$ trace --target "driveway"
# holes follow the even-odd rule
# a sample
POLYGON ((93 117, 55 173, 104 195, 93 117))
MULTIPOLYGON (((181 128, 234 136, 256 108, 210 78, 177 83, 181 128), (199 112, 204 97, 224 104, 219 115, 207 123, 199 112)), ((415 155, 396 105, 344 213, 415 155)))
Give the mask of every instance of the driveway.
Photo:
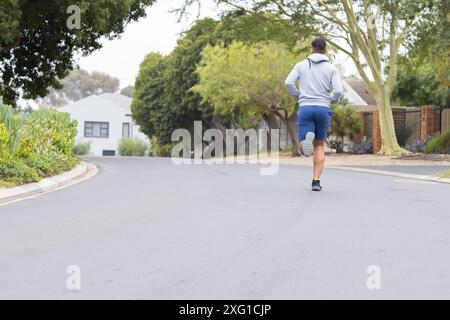
POLYGON ((90 159, 102 169, 95 178, 75 186, 16 203, 0 206, 0 298, 115 299, 255 299, 354 298, 369 299, 416 298, 450 298, 450 185, 338 170, 327 170, 323 179, 324 193, 310 192, 310 167, 283 166, 276 176, 261 176, 259 167, 250 165, 174 166, 169 159, 149 159, 113 158, 108 159, 90 159), (70 291, 66 286, 68 266, 80 267, 81 290, 70 291), (379 270, 380 290, 368 290, 367 283, 369 265, 379 270))

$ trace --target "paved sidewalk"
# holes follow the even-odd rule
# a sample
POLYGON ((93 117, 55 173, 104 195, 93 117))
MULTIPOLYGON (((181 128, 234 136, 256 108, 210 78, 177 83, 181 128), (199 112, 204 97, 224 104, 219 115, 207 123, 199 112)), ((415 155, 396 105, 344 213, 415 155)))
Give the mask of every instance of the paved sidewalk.
MULTIPOLYGON (((413 156, 406 158, 372 155, 360 155, 338 154, 326 154, 326 165, 335 166, 357 166, 361 167, 366 166, 404 166, 402 167, 411 166, 419 166, 442 167, 450 167, 450 156, 442 156, 442 155, 431 157, 429 158, 435 160, 420 160, 413 156)), ((311 165, 312 161, 311 158, 300 157, 294 158, 288 153, 280 154, 280 163, 284 164, 305 165, 311 165)))
POLYGON ((411 166, 403 165, 399 165, 395 166, 391 165, 384 166, 355 166, 356 168, 371 169, 388 171, 405 173, 414 174, 427 175, 431 175, 444 172, 450 170, 450 166, 423 165, 409 165, 411 166))
POLYGON ((63 188, 86 180, 91 178, 97 174, 98 170, 96 166, 87 162, 81 162, 80 164, 70 171, 54 176, 42 179, 40 182, 28 184, 11 188, 0 188, 0 205, 24 199, 48 192, 63 188))
MULTIPOLYGON (((437 176, 434 174, 442 173, 450 169, 450 155, 426 155, 420 154, 403 157, 395 157, 372 155, 333 154, 332 154, 326 154, 326 168, 330 169, 332 168, 336 169, 368 173, 382 175, 394 176, 400 178, 414 179, 419 180, 437 182, 450 184, 450 179, 437 176)), ((313 162, 311 157, 292 157, 290 153, 281 153, 279 157, 279 162, 281 165, 302 166, 312 166, 313 162)), ((260 161, 268 161, 269 158, 261 157, 260 161)), ((241 156, 236 158, 242 160, 247 158, 241 156)), ((254 159, 252 155, 251 159, 254 159)))

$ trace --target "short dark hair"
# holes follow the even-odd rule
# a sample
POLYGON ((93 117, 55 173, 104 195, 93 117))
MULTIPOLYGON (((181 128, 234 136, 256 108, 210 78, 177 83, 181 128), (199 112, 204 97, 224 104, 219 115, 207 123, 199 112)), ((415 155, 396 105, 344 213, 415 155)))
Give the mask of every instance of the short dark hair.
POLYGON ((317 51, 325 52, 327 44, 325 40, 322 38, 317 38, 313 40, 311 44, 313 49, 317 51))

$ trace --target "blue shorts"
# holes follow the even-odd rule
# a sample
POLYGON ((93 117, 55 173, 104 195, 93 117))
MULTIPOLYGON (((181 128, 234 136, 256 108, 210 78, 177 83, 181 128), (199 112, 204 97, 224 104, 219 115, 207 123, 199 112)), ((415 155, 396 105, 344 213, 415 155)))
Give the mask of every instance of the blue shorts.
POLYGON ((331 108, 322 106, 300 106, 297 116, 298 132, 298 138, 299 142, 304 141, 308 132, 315 132, 315 139, 322 141, 326 139, 327 137, 333 112, 331 108))

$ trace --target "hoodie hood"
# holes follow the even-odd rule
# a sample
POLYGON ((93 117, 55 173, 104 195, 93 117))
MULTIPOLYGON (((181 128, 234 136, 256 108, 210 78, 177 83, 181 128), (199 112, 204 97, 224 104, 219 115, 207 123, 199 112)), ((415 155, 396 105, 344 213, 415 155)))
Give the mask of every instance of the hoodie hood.
POLYGON ((317 63, 325 61, 329 62, 329 61, 328 57, 324 54, 318 53, 313 53, 307 58, 310 59, 313 63, 317 63))

